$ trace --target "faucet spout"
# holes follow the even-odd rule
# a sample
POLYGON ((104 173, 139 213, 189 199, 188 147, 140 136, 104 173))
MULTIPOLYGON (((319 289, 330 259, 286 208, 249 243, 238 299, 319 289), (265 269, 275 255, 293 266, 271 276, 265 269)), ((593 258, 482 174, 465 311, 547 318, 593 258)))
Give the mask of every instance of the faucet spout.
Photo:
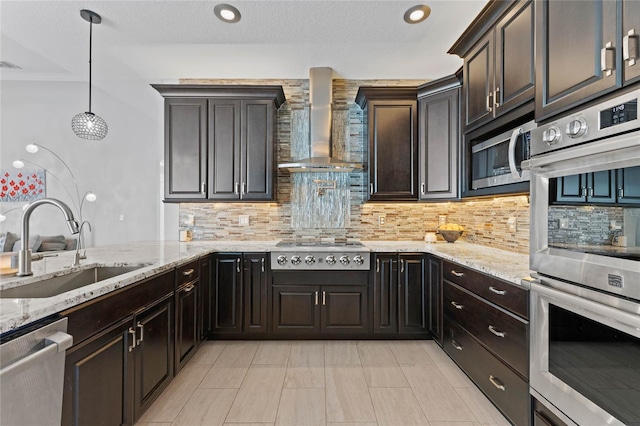
POLYGON ((75 219, 72 211, 68 205, 61 201, 53 198, 43 198, 32 202, 27 205, 23 212, 21 220, 21 230, 22 234, 19 254, 18 271, 17 276, 28 276, 33 275, 31 268, 31 251, 29 248, 29 222, 31 214, 35 208, 45 204, 53 205, 59 208, 64 215, 71 234, 75 234, 79 232, 79 225, 75 219))

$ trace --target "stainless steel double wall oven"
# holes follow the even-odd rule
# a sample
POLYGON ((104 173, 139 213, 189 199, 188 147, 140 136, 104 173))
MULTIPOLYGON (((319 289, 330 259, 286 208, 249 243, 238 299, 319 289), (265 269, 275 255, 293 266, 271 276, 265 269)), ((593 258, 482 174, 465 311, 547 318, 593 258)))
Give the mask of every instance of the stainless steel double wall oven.
POLYGON ((531 321, 530 382, 532 395, 568 424, 591 425, 617 424, 640 425, 640 123, 638 118, 639 89, 541 125, 531 132, 531 159, 523 165, 531 172, 531 219, 530 264, 538 279, 531 287, 531 321))

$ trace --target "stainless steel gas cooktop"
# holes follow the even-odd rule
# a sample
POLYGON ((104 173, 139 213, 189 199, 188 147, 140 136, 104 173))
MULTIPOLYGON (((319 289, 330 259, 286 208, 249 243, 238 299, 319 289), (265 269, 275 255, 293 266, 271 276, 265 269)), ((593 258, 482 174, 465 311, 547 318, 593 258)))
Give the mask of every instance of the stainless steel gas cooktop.
POLYGON ((271 251, 271 270, 368 270, 370 266, 370 252, 359 241, 349 240, 337 240, 333 241, 317 240, 285 240, 278 243, 275 250, 271 251))

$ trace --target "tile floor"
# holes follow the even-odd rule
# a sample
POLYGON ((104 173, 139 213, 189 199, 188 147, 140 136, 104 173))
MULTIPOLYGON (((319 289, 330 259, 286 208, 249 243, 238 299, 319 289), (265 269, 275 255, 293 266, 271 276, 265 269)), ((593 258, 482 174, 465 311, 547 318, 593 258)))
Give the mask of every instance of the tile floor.
POLYGON ((509 425, 507 421, 434 341, 206 341, 191 360, 138 422, 137 426, 220 425, 343 425, 395 425, 399 426, 418 425, 436 426, 509 425))

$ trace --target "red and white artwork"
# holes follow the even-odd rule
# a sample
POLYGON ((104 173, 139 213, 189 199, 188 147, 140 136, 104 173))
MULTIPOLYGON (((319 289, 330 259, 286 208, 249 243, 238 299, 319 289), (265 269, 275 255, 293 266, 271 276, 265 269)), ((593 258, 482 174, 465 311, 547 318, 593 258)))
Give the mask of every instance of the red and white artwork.
POLYGON ((9 171, 6 170, 0 171, 0 202, 30 202, 45 197, 45 170, 29 170, 21 169, 9 171))

